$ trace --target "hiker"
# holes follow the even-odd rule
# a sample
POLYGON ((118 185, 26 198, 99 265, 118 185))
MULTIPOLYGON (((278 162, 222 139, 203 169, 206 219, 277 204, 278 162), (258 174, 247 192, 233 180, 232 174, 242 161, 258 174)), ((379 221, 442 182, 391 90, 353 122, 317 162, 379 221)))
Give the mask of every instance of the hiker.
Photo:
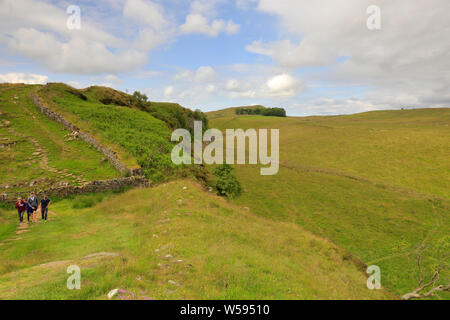
POLYGON ((31 191, 30 196, 27 201, 28 207, 27 213, 28 223, 30 220, 30 215, 35 223, 36 221, 35 215, 39 205, 39 202, 37 196, 36 197, 33 191, 32 193, 31 191))
POLYGON ((17 200, 17 202, 15 204, 15 208, 17 209, 19 217, 20 223, 23 223, 23 217, 25 212, 27 208, 26 204, 22 199, 20 196, 17 200))
POLYGON ((50 201, 46 194, 43 199, 42 198, 40 202, 41 204, 41 210, 42 220, 44 220, 44 222, 47 222, 48 209, 50 201))

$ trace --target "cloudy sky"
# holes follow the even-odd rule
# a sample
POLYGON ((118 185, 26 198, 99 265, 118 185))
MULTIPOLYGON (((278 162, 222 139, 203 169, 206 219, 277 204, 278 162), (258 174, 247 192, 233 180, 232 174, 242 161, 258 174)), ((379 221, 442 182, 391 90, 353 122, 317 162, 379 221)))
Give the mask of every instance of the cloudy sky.
POLYGON ((188 107, 208 111, 225 107, 255 104, 285 107, 290 115, 341 114, 372 110, 421 107, 450 107, 450 0, 444 0, 160 0, 108 0, 86 1, 0 0, 0 82, 23 82, 30 83, 65 82, 80 89, 92 85, 104 85, 131 92, 138 90, 146 93, 153 101, 174 101, 188 107), (374 5, 381 9, 381 29, 367 28, 367 21, 374 22, 375 12, 367 9, 374 5), (76 28, 73 11, 67 9, 74 5, 80 8, 80 28, 76 28))

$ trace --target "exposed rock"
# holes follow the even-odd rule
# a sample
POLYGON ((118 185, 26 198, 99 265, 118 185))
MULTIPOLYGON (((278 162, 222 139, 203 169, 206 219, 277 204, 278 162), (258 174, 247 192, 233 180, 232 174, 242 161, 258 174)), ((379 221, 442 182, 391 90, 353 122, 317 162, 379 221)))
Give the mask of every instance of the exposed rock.
POLYGON ((172 280, 169 280, 168 283, 172 285, 178 285, 178 283, 172 280))
POLYGON ((107 293, 108 299, 112 299, 114 296, 118 294, 119 290, 120 289, 115 289, 111 290, 108 294, 107 293))

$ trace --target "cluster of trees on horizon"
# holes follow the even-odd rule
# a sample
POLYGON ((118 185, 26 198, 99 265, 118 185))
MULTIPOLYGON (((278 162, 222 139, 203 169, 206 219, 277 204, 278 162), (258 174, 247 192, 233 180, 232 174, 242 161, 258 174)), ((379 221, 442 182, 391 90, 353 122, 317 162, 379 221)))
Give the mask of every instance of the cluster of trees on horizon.
POLYGON ((244 107, 236 108, 235 112, 237 116, 238 115, 256 115, 271 116, 282 117, 286 117, 286 110, 283 108, 268 108, 261 106, 258 106, 254 107, 244 107))

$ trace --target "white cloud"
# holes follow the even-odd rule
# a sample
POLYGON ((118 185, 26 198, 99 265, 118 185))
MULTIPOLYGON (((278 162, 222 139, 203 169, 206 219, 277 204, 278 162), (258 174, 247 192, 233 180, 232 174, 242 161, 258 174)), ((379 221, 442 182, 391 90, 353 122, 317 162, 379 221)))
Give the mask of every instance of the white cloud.
POLYGON ((43 84, 47 83, 48 79, 48 76, 36 74, 14 73, 8 73, 6 74, 0 74, 0 82, 13 83, 37 84, 43 84))
POLYGON ((288 74, 281 74, 273 77, 267 81, 268 92, 272 95, 276 96, 285 97, 290 97, 294 96, 298 93, 298 89, 299 85, 298 81, 288 74))
POLYGON ((215 71, 212 67, 208 66, 202 66, 197 69, 196 73, 194 78, 196 82, 206 82, 211 81, 214 79, 215 75, 215 71))
POLYGON ((106 75, 103 79, 105 81, 118 84, 123 83, 123 80, 121 79, 117 76, 112 74, 110 74, 106 75))
POLYGON ((235 34, 239 32, 240 26, 232 21, 231 20, 227 21, 227 22, 221 19, 215 19, 210 23, 207 18, 200 14, 190 14, 186 16, 186 20, 184 24, 180 26, 180 32, 184 34, 203 34, 211 37, 215 37, 224 32, 229 35, 235 34))
POLYGON ((173 86, 169 86, 164 90, 164 94, 165 96, 170 98, 173 94, 174 94, 175 90, 173 86))
POLYGON ((211 84, 210 84, 206 86, 206 90, 208 93, 212 93, 216 91, 216 89, 215 85, 211 84))
POLYGON ((213 81, 216 75, 215 69, 210 66, 202 66, 195 70, 196 71, 189 70, 185 70, 180 72, 174 76, 175 81, 176 80, 187 81, 193 81, 197 83, 204 83, 213 81))
POLYGON ((229 80, 228 80, 225 86, 225 89, 229 91, 239 91, 241 88, 240 82, 236 79, 231 79, 229 80))
POLYGON ((229 35, 237 34, 238 33, 240 29, 240 25, 234 23, 233 21, 229 20, 226 25, 225 30, 225 32, 229 35))
POLYGON ((251 8, 254 3, 258 1, 259 0, 235 0, 236 7, 241 10, 247 10, 251 8))
POLYGON ((287 108, 288 113, 298 115, 309 115, 313 114, 315 115, 348 114, 371 111, 377 109, 383 109, 378 107, 376 107, 369 102, 358 99, 344 99, 322 98, 317 98, 300 103, 296 103, 292 105, 287 108))
POLYGON ((176 82, 177 92, 171 97, 183 105, 196 107, 199 104, 210 103, 218 99, 233 100, 240 100, 235 102, 229 102, 235 104, 241 104, 243 99, 248 100, 250 104, 258 104, 273 103, 278 105, 280 102, 284 102, 298 95, 303 89, 302 80, 289 73, 283 72, 280 68, 261 65, 234 65, 222 66, 214 68, 207 66, 201 67, 196 70, 184 70, 180 72, 173 77, 173 81, 176 82))
POLYGON ((78 81, 77 81, 72 80, 67 82, 68 84, 69 85, 75 88, 80 89, 84 88, 83 84, 78 81))
POLYGON ((15 52, 40 62, 51 70, 59 72, 68 72, 78 74, 91 74, 103 72, 115 73, 132 69, 145 63, 147 58, 145 53, 134 49, 123 50, 113 53, 100 43, 89 41, 81 37, 73 37, 67 42, 62 42, 51 33, 42 32, 31 28, 29 29, 21 29, 11 32, 12 37, 7 42, 9 48, 15 52))
POLYGON ((199 14, 209 16, 213 16, 217 15, 216 8, 217 4, 221 1, 215 0, 193 0, 190 6, 190 12, 195 14, 199 14))
POLYGON ((127 0, 123 8, 123 13, 125 17, 138 23, 145 26, 149 26, 155 29, 162 29, 167 23, 166 19, 164 15, 164 10, 160 5, 150 1, 145 2, 141 0, 127 0))
MULTIPOLYGON (((329 68, 314 75, 315 79, 329 81, 337 85, 356 85, 374 88, 361 99, 364 106, 371 105, 375 108, 395 107, 412 105, 424 107, 450 105, 450 98, 448 93, 450 86, 450 50, 448 14, 450 10, 450 2, 446 0, 418 0, 413 2, 406 0, 378 0, 374 2, 370 0, 318 0, 314 1, 278 0, 258 0, 258 10, 280 17, 282 32, 290 38, 272 42, 254 41, 246 47, 248 51, 269 57, 288 70, 314 66, 324 66, 329 68), (366 12, 367 7, 374 4, 381 7, 381 30, 375 31, 368 30, 366 23, 369 16, 366 12), (347 57, 345 62, 338 63, 339 57, 347 57), (382 96, 388 97, 389 101, 379 98, 382 96)), ((352 100, 355 111, 362 109, 352 100)))
POLYGON ((174 78, 176 80, 192 79, 194 73, 190 70, 185 70, 175 75, 174 78))
POLYGON ((130 22, 137 23, 139 27, 138 35, 135 42, 135 47, 141 50, 150 51, 167 42, 174 36, 176 29, 172 20, 165 12, 164 8, 160 5, 151 1, 133 0, 127 0, 123 9, 123 15, 130 22))
MULTIPOLYGON (((101 21, 102 25, 92 22, 83 7, 81 11, 81 30, 70 30, 65 26, 68 15, 64 8, 42 1, 23 0, 19 1, 7 0, 0 0, 0 44, 5 45, 10 52, 29 58, 53 71, 81 74, 115 73, 133 70, 143 66, 147 61, 148 52, 169 41, 174 35, 176 30, 170 19, 166 17, 164 10, 152 1, 128 0, 123 3, 123 11, 111 12, 112 16, 101 21), (138 27, 139 32, 135 32, 131 37, 125 33, 121 38, 104 30, 117 28, 118 24, 138 27)), ((87 12, 93 15, 95 10, 87 12)), ((115 5, 114 10, 121 9, 115 5)))
POLYGON ((138 71, 133 73, 131 76, 137 79, 143 79, 155 77, 159 77, 163 75, 164 73, 160 71, 154 70, 138 70, 138 71))

